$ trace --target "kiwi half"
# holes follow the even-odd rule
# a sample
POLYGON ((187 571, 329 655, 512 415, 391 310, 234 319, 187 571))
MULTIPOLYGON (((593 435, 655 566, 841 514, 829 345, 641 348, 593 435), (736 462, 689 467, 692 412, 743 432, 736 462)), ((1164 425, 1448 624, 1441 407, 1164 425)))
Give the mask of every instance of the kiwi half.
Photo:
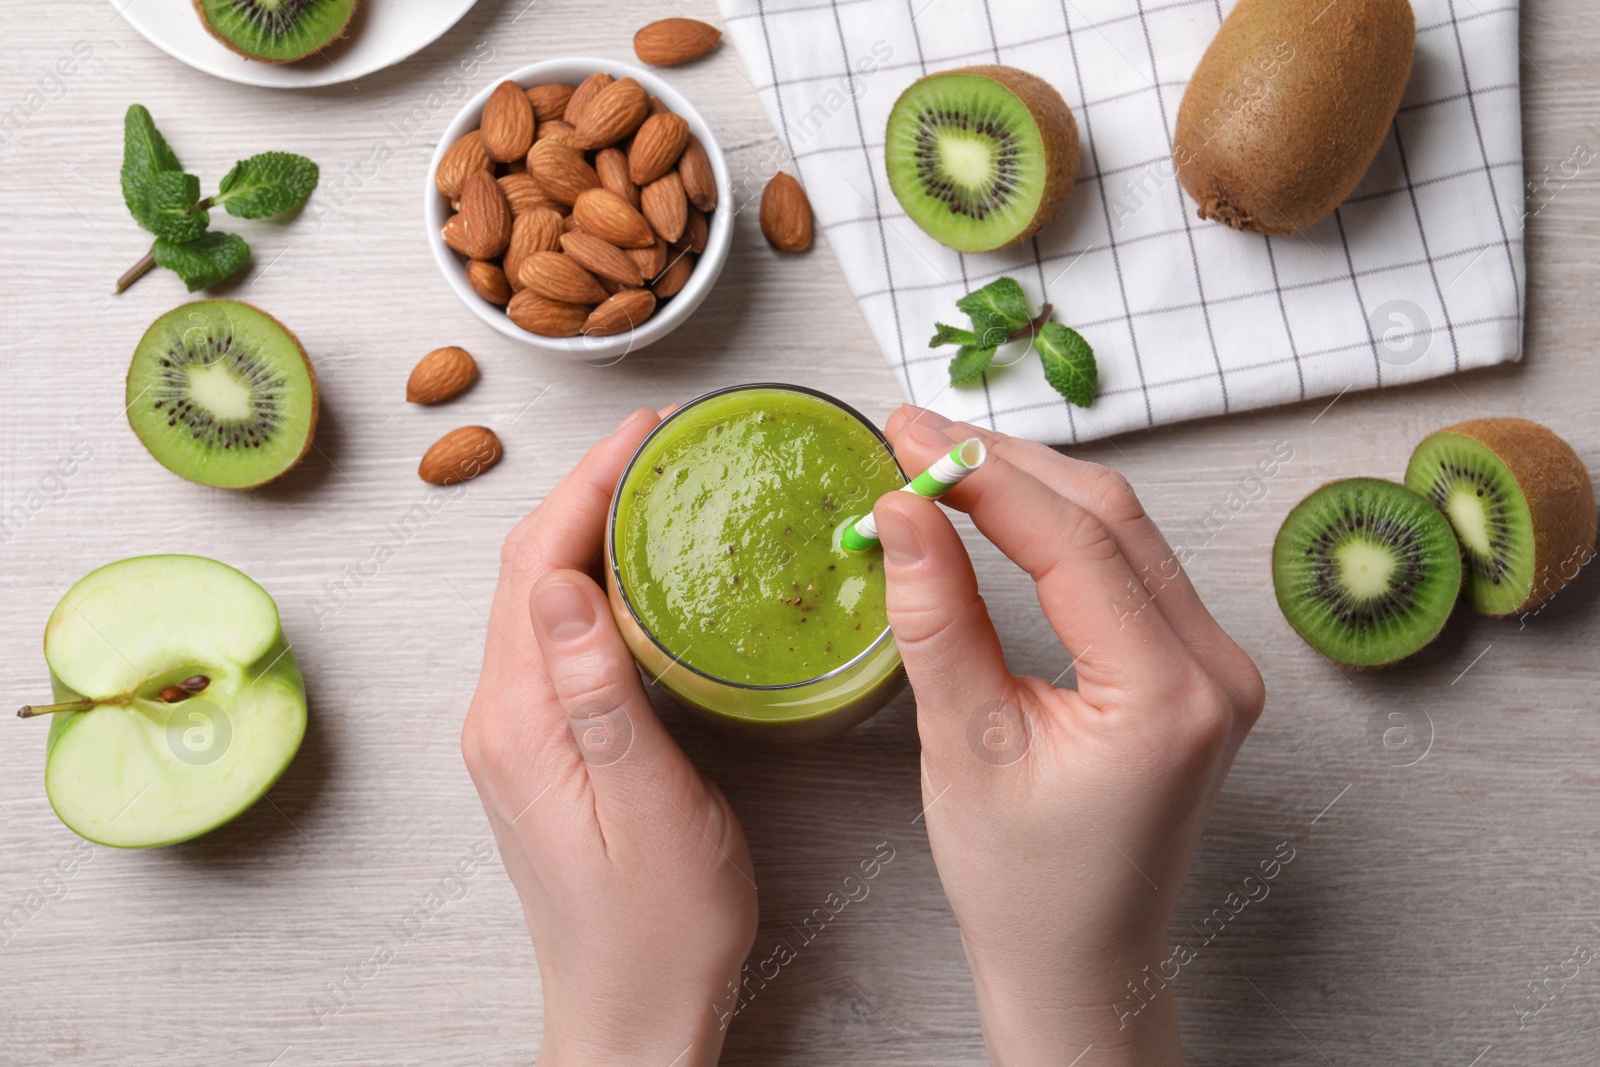
POLYGON ((208 31, 230 49, 249 58, 271 63, 286 63, 305 58, 342 36, 355 11, 357 0, 193 0, 195 7, 208 31))
POLYGON ((1425 438, 1412 455, 1405 477, 1406 485, 1425 496, 1447 516, 1462 546, 1467 566, 1465 597, 1482 614, 1501 616, 1522 612, 1555 595, 1593 554, 1596 537, 1596 502, 1588 470, 1569 444, 1543 425, 1519 418, 1475 419, 1448 427, 1425 438))
POLYGON ((295 466, 310 447, 320 405, 314 369, 295 336, 271 316, 248 304, 229 300, 209 300, 182 305, 157 319, 140 340, 127 375, 127 416, 136 435, 162 465, 188 480, 220 488, 250 488, 271 480, 295 466))
POLYGON ((1273 579, 1279 605, 1290 624, 1312 647, 1336 662, 1359 667, 1382 666, 1402 659, 1425 647, 1442 630, 1460 593, 1463 569, 1457 541, 1445 516, 1424 497, 1396 483, 1370 478, 1355 478, 1330 483, 1314 492, 1292 510, 1278 533, 1273 552, 1273 579))
POLYGON ((910 218, 932 238, 959 252, 984 252, 1011 246, 1033 235, 1056 217, 1070 196, 1079 165, 1079 139, 1073 115, 1057 91, 1046 81, 1030 73, 1006 66, 989 65, 963 68, 924 77, 909 87, 897 100, 889 117, 886 136, 887 173, 892 191, 910 218))

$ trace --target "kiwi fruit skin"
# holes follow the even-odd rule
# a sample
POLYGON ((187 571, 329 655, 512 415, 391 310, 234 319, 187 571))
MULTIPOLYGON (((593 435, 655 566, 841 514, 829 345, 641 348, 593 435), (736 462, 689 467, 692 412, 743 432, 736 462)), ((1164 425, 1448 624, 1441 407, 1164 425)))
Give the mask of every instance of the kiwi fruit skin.
MULTIPOLYGON (((982 247, 955 248, 959 251, 979 253, 1009 248, 1030 238, 1058 217, 1071 195, 1080 166, 1080 139, 1072 112, 1058 91, 1046 80, 1029 72, 1003 65, 989 64, 963 67, 924 76, 902 93, 891 110, 890 120, 891 128, 916 87, 930 80, 952 75, 972 75, 990 80, 1016 96, 1034 120, 1043 145, 1044 188, 1034 215, 1022 230, 1002 241, 982 247)), ((904 208, 911 211, 892 167, 889 175, 891 187, 904 208)), ((952 248, 940 235, 929 232, 929 236, 952 248)))
POLYGON ((1197 66, 1180 106, 1172 145, 1179 181, 1198 206, 1198 215, 1244 231, 1269 235, 1294 234, 1331 214, 1360 183, 1388 133, 1410 78, 1415 44, 1415 16, 1406 0, 1238 0, 1197 66))
POLYGON ((1540 423, 1510 416, 1469 420, 1440 430, 1424 439, 1413 454, 1406 475, 1407 486, 1428 496, 1441 475, 1431 458, 1432 446, 1460 437, 1481 445, 1493 454, 1514 484, 1511 505, 1527 508, 1533 544, 1533 566, 1524 597, 1512 607, 1495 606, 1493 592, 1470 578, 1465 587, 1466 599, 1482 614, 1501 617, 1527 612, 1559 592, 1594 554, 1597 530, 1596 498, 1589 470, 1568 442, 1540 423))
MULTIPOLYGON (((1385 667, 1411 656, 1432 642, 1444 627, 1459 596, 1464 572, 1459 547, 1446 517, 1425 497, 1398 483, 1372 478, 1351 478, 1328 483, 1305 497, 1287 516, 1275 540, 1272 557, 1272 572, 1275 594, 1286 619, 1307 644, 1332 661, 1356 668, 1385 667), (1307 573, 1306 562, 1318 549, 1309 531, 1328 532, 1333 548, 1353 538, 1349 531, 1331 531, 1311 524, 1342 507, 1345 517, 1377 502, 1409 523, 1418 548, 1429 552, 1420 560, 1410 610, 1412 617, 1376 636, 1362 636, 1345 623, 1312 611, 1305 586, 1315 578, 1307 573)), ((1374 529, 1369 519, 1356 527, 1381 535, 1381 530, 1374 529)))
POLYGON ((157 319, 147 330, 136 353, 128 374, 126 394, 126 412, 135 434, 162 466, 189 481, 215 488, 246 490, 256 488, 286 474, 302 461, 311 448, 320 412, 320 390, 315 369, 298 337, 280 321, 258 307, 241 301, 214 299, 181 305, 157 319), (239 308, 264 320, 294 346, 309 382, 309 405, 304 439, 299 450, 286 464, 262 477, 254 480, 206 480, 179 469, 161 455, 156 444, 147 436, 135 411, 142 390, 135 388, 135 374, 140 352, 148 341, 168 328, 168 321, 174 316, 203 306, 225 311, 231 308, 239 308))
POLYGON ((344 36, 360 0, 346 0, 348 7, 342 22, 325 34, 306 40, 307 47, 296 54, 280 55, 258 50, 251 50, 246 43, 236 40, 225 33, 214 24, 208 8, 222 8, 236 5, 240 0, 192 0, 195 9, 208 33, 230 50, 248 59, 273 64, 293 63, 311 56, 334 41, 344 36))

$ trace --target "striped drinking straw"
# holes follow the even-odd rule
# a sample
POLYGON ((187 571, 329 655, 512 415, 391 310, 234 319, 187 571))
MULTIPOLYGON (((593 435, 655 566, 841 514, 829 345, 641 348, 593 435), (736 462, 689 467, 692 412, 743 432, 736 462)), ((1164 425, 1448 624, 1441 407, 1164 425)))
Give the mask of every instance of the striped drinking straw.
MULTIPOLYGON (((901 489, 931 500, 938 499, 982 465, 988 452, 980 439, 973 437, 964 441, 901 489)), ((840 543, 847 551, 862 552, 879 544, 879 535, 873 515, 869 510, 867 514, 848 520, 841 530, 840 543)))

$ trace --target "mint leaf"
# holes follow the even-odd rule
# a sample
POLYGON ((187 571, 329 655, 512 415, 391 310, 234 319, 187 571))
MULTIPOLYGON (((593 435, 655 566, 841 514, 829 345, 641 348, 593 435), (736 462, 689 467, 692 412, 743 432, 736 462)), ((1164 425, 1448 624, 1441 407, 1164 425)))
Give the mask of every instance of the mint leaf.
POLYGON ((1013 332, 1008 320, 994 312, 984 309, 980 309, 972 313, 972 320, 977 344, 986 347, 995 347, 1008 342, 1013 332))
POLYGON ((249 258, 250 250, 246 242, 235 234, 214 231, 188 242, 180 243, 158 237, 152 247, 152 255, 157 265, 175 272, 182 278, 190 292, 216 284, 235 274, 249 258))
POLYGON ((1027 299, 1019 283, 1012 278, 1002 277, 957 301, 957 307, 973 318, 975 328, 980 335, 1003 325, 1007 333, 1027 326, 1032 318, 1027 299))
POLYGON ((319 174, 318 164, 302 156, 280 152, 264 152, 239 162, 221 181, 218 194, 212 198, 212 204, 224 207, 228 213, 239 217, 255 219, 287 213, 300 207, 317 185, 319 174))
POLYGON ((150 176, 143 182, 141 191, 142 201, 134 214, 140 225, 162 238, 175 243, 189 242, 199 237, 207 230, 209 219, 207 211, 194 209, 200 198, 199 180, 196 176, 181 172, 161 172, 150 176))
POLYGON ((181 166, 175 154, 155 126, 148 110, 141 105, 133 104, 125 114, 124 156, 121 174, 122 191, 128 208, 143 227, 154 230, 153 226, 147 224, 144 207, 149 196, 148 184, 157 173, 181 171, 181 166))
POLYGON ((1061 324, 1052 322, 1044 325, 1034 343, 1042 362, 1045 376, 1050 385, 1071 403, 1086 408, 1092 404, 1098 384, 1097 367, 1092 349, 1083 337, 1075 331, 1061 324))
POLYGON ((948 366, 952 386, 962 386, 977 380, 993 358, 997 350, 995 346, 983 347, 964 344, 948 366))
POLYGON ((929 343, 929 347, 937 347, 948 344, 967 345, 975 345, 979 342, 977 337, 972 331, 954 327, 941 323, 936 323, 936 333, 929 343))

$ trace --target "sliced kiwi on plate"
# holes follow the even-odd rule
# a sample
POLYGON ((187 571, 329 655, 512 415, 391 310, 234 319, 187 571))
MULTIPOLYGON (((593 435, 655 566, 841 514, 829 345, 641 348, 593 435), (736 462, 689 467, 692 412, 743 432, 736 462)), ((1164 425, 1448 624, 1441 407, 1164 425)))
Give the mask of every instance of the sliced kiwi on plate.
POLYGON ((1440 632, 1460 594, 1463 570, 1459 548, 1447 519, 1427 499, 1399 484, 1372 478, 1352 478, 1320 487, 1292 510, 1279 531, 1273 550, 1273 579, 1279 605, 1290 624, 1312 647, 1334 661, 1357 667, 1381 666, 1403 659, 1427 645, 1440 632))
POLYGON ((1519 418, 1476 419, 1446 428, 1425 438, 1413 453, 1405 477, 1406 484, 1429 499, 1448 518, 1460 542, 1466 562, 1465 596, 1476 611, 1500 617, 1527 610, 1557 593, 1592 555, 1596 536, 1596 508, 1593 487, 1585 465, 1567 442, 1543 425, 1519 418))
POLYGON ((310 447, 319 409, 317 382, 311 364, 295 336, 271 316, 250 305, 232 300, 209 300, 182 305, 157 319, 139 342, 128 373, 126 391, 127 416, 136 435, 162 465, 191 481, 222 488, 250 488, 271 480, 295 466, 310 447))
POLYGON ((208 31, 230 49, 249 58, 271 63, 288 63, 310 56, 343 35, 355 11, 357 0, 194 0, 194 5, 208 31))
POLYGON ((890 187, 910 218, 935 240, 960 252, 985 252, 1013 245, 1036 233, 1059 214, 1072 190, 1079 163, 1079 140, 1073 115, 1057 91, 1040 77, 1014 68, 990 65, 963 68, 924 77, 909 87, 895 102, 887 126, 886 164, 890 187))

